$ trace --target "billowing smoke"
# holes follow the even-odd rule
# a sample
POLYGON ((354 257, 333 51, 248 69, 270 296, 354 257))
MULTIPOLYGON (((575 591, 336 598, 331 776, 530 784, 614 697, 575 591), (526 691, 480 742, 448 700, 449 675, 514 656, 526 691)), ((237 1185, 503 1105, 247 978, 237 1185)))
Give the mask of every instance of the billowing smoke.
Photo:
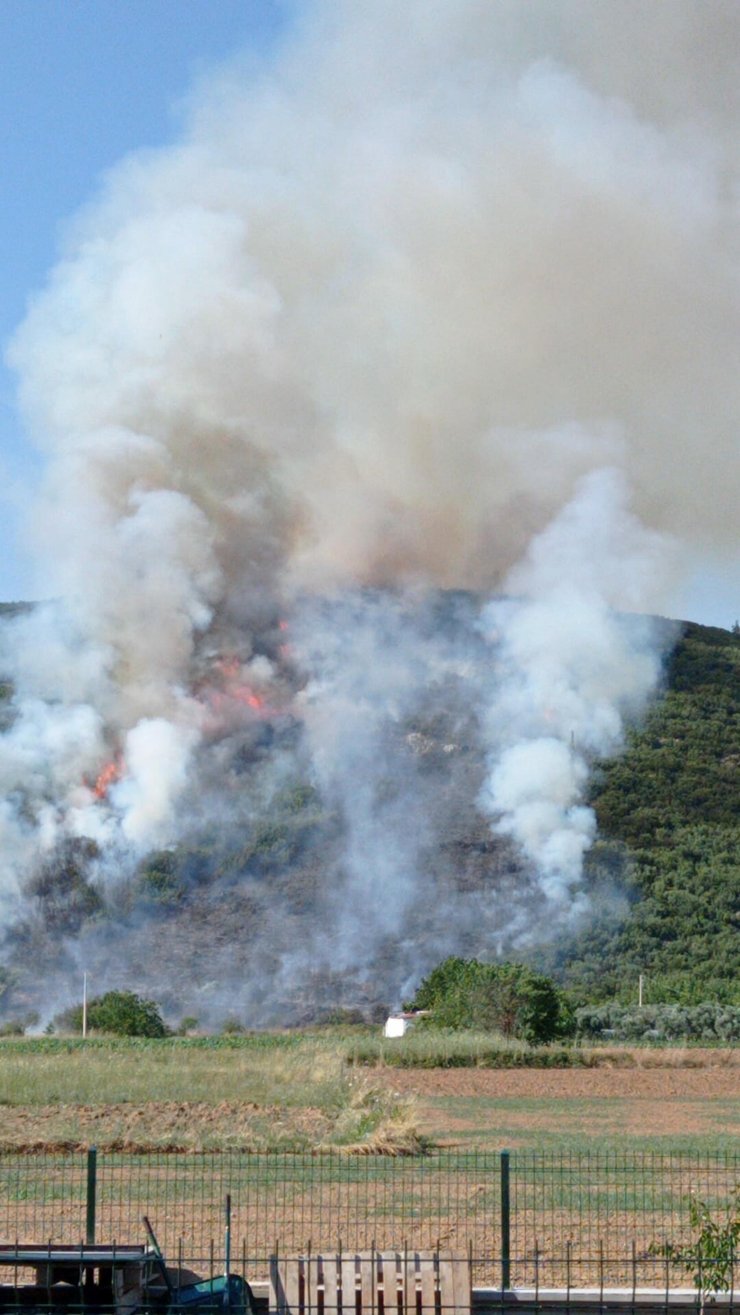
POLYGON ((482 805, 493 816, 495 831, 514 837, 539 872, 543 891, 552 902, 566 901, 574 908, 585 853, 595 837, 595 813, 583 804, 591 760, 612 754, 621 746, 625 721, 634 721, 657 683, 659 668, 654 625, 640 616, 621 614, 614 609, 656 582, 652 575, 662 567, 662 543, 628 512, 623 483, 617 471, 601 470, 584 477, 566 508, 531 543, 526 555, 505 582, 515 597, 491 603, 482 614, 486 632, 499 637, 500 669, 486 717, 491 769, 482 794, 482 805))
POLYGON ((408 0, 308 2, 267 70, 236 62, 195 90, 179 144, 123 160, 67 232, 63 255, 12 344, 30 430, 49 456, 46 489, 32 521, 44 594, 56 600, 6 627, 3 667, 16 683, 12 720, 1 741, 3 899, 11 921, 48 856, 70 841, 94 842, 93 883, 114 892, 150 851, 191 843, 208 830, 254 837, 261 817, 302 783, 323 808, 326 849, 304 875, 313 899, 314 933, 279 914, 280 878, 234 862, 236 887, 261 907, 265 974, 289 991, 321 941, 328 964, 381 962, 389 998, 409 975, 408 957, 395 951, 420 905, 440 912, 417 935, 415 957, 461 947, 476 926, 496 952, 507 915, 514 944, 533 922, 510 888, 544 895, 544 921, 557 925, 583 913, 582 862, 595 831, 585 794, 592 760, 615 751, 659 681, 658 639, 642 613, 670 608, 671 588, 703 551, 724 552, 734 535, 740 463, 733 464, 737 399, 736 86, 732 62, 740 14, 732 2, 594 5, 588 0, 408 0), (453 822, 439 791, 447 779, 518 853, 467 905, 443 879, 440 855, 453 822), (472 743, 488 766, 478 779, 465 756, 472 743))

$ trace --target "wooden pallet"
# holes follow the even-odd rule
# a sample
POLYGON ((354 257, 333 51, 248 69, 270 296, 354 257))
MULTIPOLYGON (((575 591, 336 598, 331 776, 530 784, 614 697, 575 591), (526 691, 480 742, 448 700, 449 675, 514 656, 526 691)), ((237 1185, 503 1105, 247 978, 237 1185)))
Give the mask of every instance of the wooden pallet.
POLYGON ((471 1315, 471 1261, 444 1251, 373 1251, 367 1252, 346 1252, 288 1257, 273 1255, 270 1259, 270 1311, 280 1315, 471 1315))

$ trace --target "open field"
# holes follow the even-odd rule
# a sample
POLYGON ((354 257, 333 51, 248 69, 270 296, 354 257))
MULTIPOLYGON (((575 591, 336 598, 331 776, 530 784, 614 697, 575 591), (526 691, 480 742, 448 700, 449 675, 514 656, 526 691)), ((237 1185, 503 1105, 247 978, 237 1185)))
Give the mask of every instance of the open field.
MULTIPOLYGON (((368 1037, 329 1032, 154 1042, 44 1039, 7 1040, 0 1044, 0 1145, 10 1148, 83 1147, 90 1144, 122 1150, 226 1148, 299 1150, 330 1146, 375 1151, 415 1152, 426 1142, 472 1148, 639 1147, 656 1150, 683 1147, 706 1150, 725 1146, 740 1129, 740 1050, 700 1049, 674 1050, 578 1050, 578 1067, 492 1069, 475 1057, 480 1042, 470 1040, 475 1067, 459 1067, 460 1052, 450 1068, 428 1067, 431 1052, 422 1051, 421 1068, 352 1063, 360 1045, 367 1054, 368 1037)), ((516 1061, 555 1059, 557 1053, 504 1045, 500 1053, 516 1061)))
POLYGON ((638 1255, 640 1283, 663 1282, 649 1245, 686 1230, 688 1193, 698 1191, 718 1209, 727 1203, 737 1172, 736 1138, 740 1125, 740 1050, 590 1051, 571 1068, 405 1067, 356 1064, 357 1037, 330 1033, 160 1042, 20 1040, 0 1044, 0 1232, 12 1237, 77 1241, 85 1230, 87 1145, 98 1146, 98 1237, 140 1241, 142 1214, 150 1213, 171 1255, 182 1237, 189 1258, 206 1257, 212 1239, 219 1246, 224 1193, 233 1194, 235 1246, 249 1256, 248 1272, 261 1274, 277 1238, 284 1252, 319 1246, 416 1245, 474 1249, 478 1281, 496 1282, 501 1244, 501 1147, 511 1147, 513 1278, 532 1283, 536 1254, 541 1283, 563 1281, 565 1257, 573 1255, 572 1281, 593 1282, 593 1266, 606 1256, 612 1282, 630 1282, 630 1256, 638 1255))
POLYGON ((519 1069, 502 1071, 479 1069, 389 1071, 387 1079, 393 1090, 416 1101, 419 1130, 437 1144, 522 1148, 603 1148, 671 1150, 683 1147, 708 1150, 727 1146, 740 1132, 740 1067, 708 1062, 705 1067, 651 1067, 548 1070, 519 1069))
POLYGON ((0 1048, 0 1103, 3 1107, 0 1146, 32 1150, 90 1145, 126 1150, 235 1148, 252 1149, 302 1149, 363 1143, 379 1150, 393 1142, 398 1150, 416 1152, 412 1102, 371 1081, 365 1072, 348 1065, 342 1047, 313 1038, 288 1038, 278 1034, 272 1044, 250 1039, 220 1044, 161 1041, 25 1042, 4 1042, 0 1048))

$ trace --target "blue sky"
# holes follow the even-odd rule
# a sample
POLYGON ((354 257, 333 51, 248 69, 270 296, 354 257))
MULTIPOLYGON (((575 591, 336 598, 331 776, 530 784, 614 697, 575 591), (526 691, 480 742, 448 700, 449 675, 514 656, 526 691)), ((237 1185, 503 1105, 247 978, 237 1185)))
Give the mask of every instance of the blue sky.
MULTIPOLYGON (((258 58, 266 56, 290 18, 291 0, 1 0, 0 17, 0 338, 4 350, 34 291, 42 286, 56 259, 60 226, 91 197, 101 174, 131 149, 164 144, 177 135, 182 102, 198 75, 233 54, 249 49, 258 58)), ((40 471, 39 460, 24 437, 15 406, 15 378, 0 364, 0 601, 30 595, 31 575, 22 545, 22 507, 40 471)))

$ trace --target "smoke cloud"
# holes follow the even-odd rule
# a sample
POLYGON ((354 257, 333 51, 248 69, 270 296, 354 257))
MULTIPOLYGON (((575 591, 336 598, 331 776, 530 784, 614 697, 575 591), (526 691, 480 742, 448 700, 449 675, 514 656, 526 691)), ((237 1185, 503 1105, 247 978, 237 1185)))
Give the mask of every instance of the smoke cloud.
MULTIPOLYGON (((172 846, 212 823, 246 833, 297 776, 309 782, 337 824, 333 856, 317 878, 320 908, 342 907, 331 963, 380 957, 431 887, 441 811, 425 775, 429 743, 494 828, 519 848, 522 886, 539 891, 552 924, 582 916, 582 863, 596 826, 584 799, 592 760, 615 751, 659 682, 659 640, 642 613, 670 608, 673 588, 701 553, 732 550, 738 498, 737 248, 737 88, 732 65, 740 15, 730 0, 594 5, 586 0, 436 1, 307 3, 268 69, 236 61, 195 89, 180 143, 124 159, 67 231, 63 254, 10 348, 31 433, 48 457, 47 487, 32 519, 44 594, 57 600, 5 628, 3 666, 16 684, 12 719, 0 741, 5 906, 20 906, 33 867, 69 835, 99 846, 95 880, 110 888, 151 849, 172 846), (471 590, 482 601, 480 618, 437 613, 437 591, 471 590), (460 763, 463 725, 488 765, 477 784, 460 763), (452 728, 437 742, 420 725, 444 714, 452 728)), ((418 956, 462 944, 472 922, 498 923, 501 872, 473 916, 449 897, 444 934, 427 929, 418 956)), ((281 940, 276 913, 268 966, 274 980, 293 981, 298 962, 281 940)), ((403 977, 385 960, 389 999, 403 977)))
POLYGON ((514 837, 541 875, 543 890, 552 902, 566 901, 572 912, 579 908, 574 889, 580 881, 584 854, 596 836, 595 815, 582 804, 592 759, 612 755, 621 745, 625 722, 635 721, 660 678, 655 626, 645 618, 616 611, 627 600, 636 601, 663 564, 663 543, 628 511, 623 480, 616 470, 602 470, 585 477, 562 512, 532 541, 523 561, 511 572, 506 584, 515 597, 489 604, 482 618, 488 634, 497 639, 501 665, 488 714, 491 771, 482 794, 483 807, 492 815, 496 832, 514 837))

